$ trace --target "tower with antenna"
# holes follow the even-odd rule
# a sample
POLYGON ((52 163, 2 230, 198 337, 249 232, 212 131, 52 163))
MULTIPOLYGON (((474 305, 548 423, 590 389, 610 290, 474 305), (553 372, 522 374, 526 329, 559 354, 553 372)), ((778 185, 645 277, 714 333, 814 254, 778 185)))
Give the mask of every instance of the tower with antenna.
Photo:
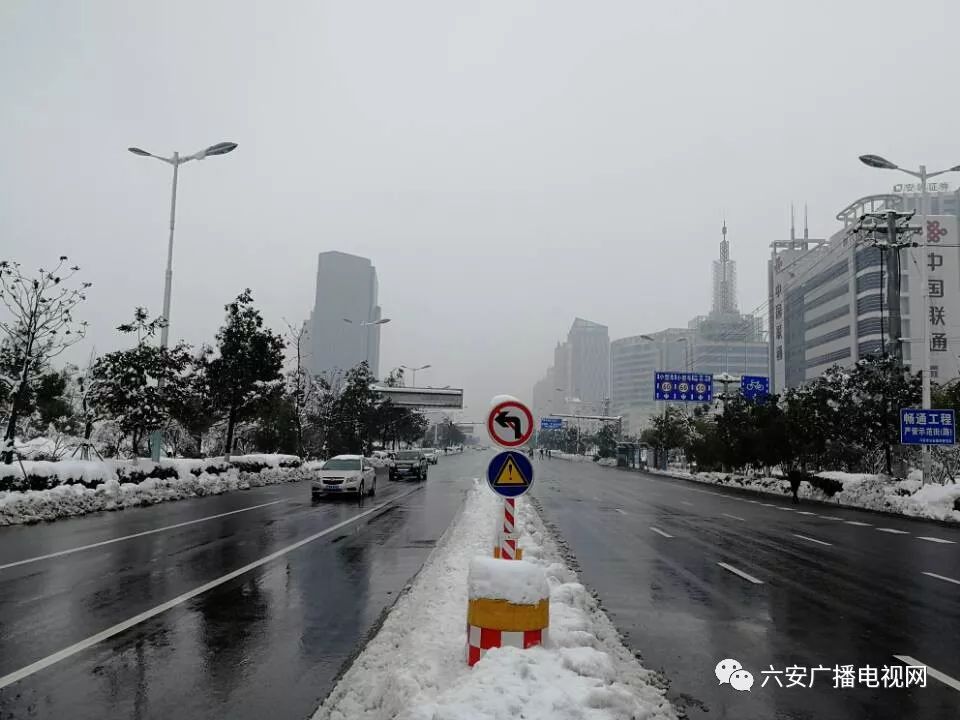
POLYGON ((712 315, 732 315, 738 313, 736 293, 736 263, 730 257, 729 241, 727 237, 727 227, 724 218, 721 231, 720 254, 719 259, 713 262, 713 294, 712 315))

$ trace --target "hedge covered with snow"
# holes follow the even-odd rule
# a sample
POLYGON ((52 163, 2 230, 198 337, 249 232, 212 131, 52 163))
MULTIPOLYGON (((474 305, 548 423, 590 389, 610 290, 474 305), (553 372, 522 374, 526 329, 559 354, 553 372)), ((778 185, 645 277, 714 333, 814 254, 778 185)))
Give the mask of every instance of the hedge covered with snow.
POLYGON ((79 515, 102 510, 113 510, 186 498, 217 494, 234 490, 305 479, 310 476, 298 457, 289 455, 238 455, 227 461, 223 458, 193 459, 164 459, 157 463, 143 459, 124 461, 27 461, 0 466, 0 526, 79 515))

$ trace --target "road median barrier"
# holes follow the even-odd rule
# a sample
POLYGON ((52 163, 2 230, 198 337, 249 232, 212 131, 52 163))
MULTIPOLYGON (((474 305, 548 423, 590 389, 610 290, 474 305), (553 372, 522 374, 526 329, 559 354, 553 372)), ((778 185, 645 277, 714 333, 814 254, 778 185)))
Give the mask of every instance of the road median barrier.
POLYGON ((525 649, 543 644, 547 638, 549 623, 549 587, 544 568, 522 560, 509 562, 487 557, 475 557, 471 562, 468 575, 467 650, 467 662, 472 668, 489 649, 508 646, 525 649))

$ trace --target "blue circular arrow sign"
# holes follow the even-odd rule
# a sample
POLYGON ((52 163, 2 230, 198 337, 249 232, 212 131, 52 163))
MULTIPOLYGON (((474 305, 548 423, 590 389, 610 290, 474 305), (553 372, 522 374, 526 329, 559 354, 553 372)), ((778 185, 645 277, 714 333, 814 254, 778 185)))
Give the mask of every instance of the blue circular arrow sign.
POLYGON ((529 490, 534 481, 534 473, 532 464, 523 453, 512 451, 498 453, 490 462, 487 471, 487 478, 488 486, 497 494, 506 498, 513 498, 521 496, 529 490))

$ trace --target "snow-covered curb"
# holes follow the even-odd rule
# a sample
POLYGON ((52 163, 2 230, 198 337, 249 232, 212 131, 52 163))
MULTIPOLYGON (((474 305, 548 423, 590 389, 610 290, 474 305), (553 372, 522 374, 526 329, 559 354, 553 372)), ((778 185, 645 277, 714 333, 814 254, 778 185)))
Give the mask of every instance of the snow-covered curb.
POLYGON ((466 666, 465 655, 468 565, 474 556, 491 554, 494 525, 503 505, 478 481, 470 492, 461 511, 409 589, 396 604, 381 628, 314 715, 314 720, 517 720, 601 720, 626 719, 675 720, 676 716, 652 672, 645 670, 623 645, 615 628, 563 559, 562 553, 532 506, 522 499, 517 503, 524 560, 544 566, 550 587, 550 637, 544 647, 522 650, 512 647, 490 650, 472 670, 466 666))
POLYGON ((164 479, 148 478, 138 483, 122 483, 113 478, 92 488, 77 484, 62 485, 46 490, 37 490, 0 492, 0 526, 56 519, 107 510, 116 510, 199 496, 213 495, 255 487, 297 481, 310 478, 308 469, 271 467, 257 472, 242 472, 233 467, 220 474, 201 473, 197 476, 187 472, 177 477, 164 479))
MULTIPOLYGON (((892 480, 882 475, 824 472, 819 476, 840 482, 843 488, 831 496, 805 482, 801 483, 798 493, 799 497, 851 508, 865 509, 945 522, 960 522, 960 511, 954 510, 954 500, 960 497, 960 484, 945 485, 933 484, 922 486, 915 480, 892 480)), ((710 484, 789 496, 791 492, 789 482, 783 478, 751 476, 712 472, 692 474, 688 472, 649 470, 649 472, 710 484)))

